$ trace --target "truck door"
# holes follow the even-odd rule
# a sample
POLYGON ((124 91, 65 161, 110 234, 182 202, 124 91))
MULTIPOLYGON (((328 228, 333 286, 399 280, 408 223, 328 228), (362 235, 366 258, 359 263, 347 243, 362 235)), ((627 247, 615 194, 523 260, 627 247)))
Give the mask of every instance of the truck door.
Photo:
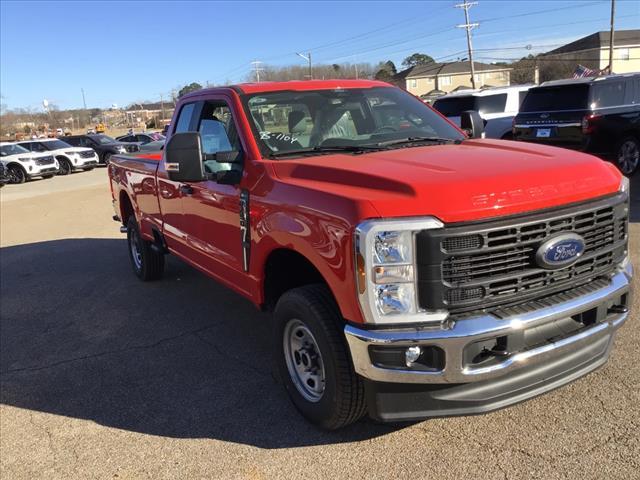
MULTIPOLYGON (((210 274, 233 284, 242 290, 247 291, 245 284, 248 279, 244 272, 242 238, 240 229, 241 203, 241 188, 237 186, 220 184, 213 180, 189 183, 187 188, 182 188, 182 208, 183 216, 182 227, 186 235, 191 259, 210 274)), ((203 154, 211 154, 227 151, 238 151, 242 156, 243 149, 239 136, 234 114, 229 102, 224 96, 207 99, 200 107, 195 129, 201 134, 203 154)), ((242 164, 221 164, 214 160, 205 160, 204 165, 205 173, 214 174, 221 170, 242 169, 242 164)))

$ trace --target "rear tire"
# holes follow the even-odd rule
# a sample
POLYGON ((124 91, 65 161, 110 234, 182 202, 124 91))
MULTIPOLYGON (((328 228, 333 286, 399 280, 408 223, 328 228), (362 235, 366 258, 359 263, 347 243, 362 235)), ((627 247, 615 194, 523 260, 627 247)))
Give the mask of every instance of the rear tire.
POLYGON ((7 169, 9 179, 9 183, 14 184, 21 184, 26 182, 27 176, 26 172, 21 166, 17 165, 10 165, 7 169))
POLYGON ((630 176, 637 172, 640 165, 640 141, 634 137, 630 136, 623 139, 620 143, 617 151, 616 158, 617 166, 624 175, 630 176))
POLYGON ((332 430, 343 427, 359 420, 366 412, 363 380, 355 374, 343 331, 344 321, 329 289, 324 285, 316 284, 293 289, 282 295, 275 308, 274 348, 277 370, 294 405, 307 420, 325 429, 332 430))
POLYGON ((151 248, 152 242, 145 240, 141 237, 138 225, 134 215, 129 217, 127 224, 127 238, 129 255, 134 272, 142 281, 152 281, 162 278, 164 267, 164 254, 158 253, 151 248))

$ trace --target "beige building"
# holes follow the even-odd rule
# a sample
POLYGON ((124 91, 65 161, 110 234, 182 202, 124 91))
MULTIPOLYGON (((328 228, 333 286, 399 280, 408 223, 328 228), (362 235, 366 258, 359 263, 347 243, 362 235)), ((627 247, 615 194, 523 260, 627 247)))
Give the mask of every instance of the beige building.
MULTIPOLYGON (((593 70, 603 70, 609 66, 609 31, 602 31, 587 36, 549 52, 540 57, 542 63, 546 59, 557 61, 564 61, 577 65, 582 65, 593 70)), ((627 73, 640 71, 640 30, 624 30, 616 31, 614 37, 613 68, 613 73, 627 73)))
MULTIPOLYGON (((464 62, 432 63, 416 66, 399 73, 398 77, 404 80, 402 85, 409 92, 417 96, 424 95, 434 90, 438 90, 448 93, 462 87, 472 88, 469 62, 464 62)), ((494 86, 510 86, 510 68, 502 66, 474 62, 476 88, 494 86)))

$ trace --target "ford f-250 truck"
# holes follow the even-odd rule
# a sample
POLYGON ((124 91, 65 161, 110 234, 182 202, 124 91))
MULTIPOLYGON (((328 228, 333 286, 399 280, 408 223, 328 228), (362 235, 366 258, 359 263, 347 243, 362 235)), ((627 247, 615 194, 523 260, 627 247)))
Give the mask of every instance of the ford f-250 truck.
POLYGON ((200 90, 180 98, 163 153, 113 157, 109 170, 115 215, 127 237, 133 271, 143 280, 156 280, 163 272, 165 253, 173 254, 252 301, 257 307, 274 310, 273 339, 277 369, 294 404, 307 419, 327 429, 340 428, 367 414, 381 421, 410 421, 428 417, 485 412, 524 400, 579 378, 607 362, 616 330, 626 321, 630 304, 632 268, 628 256, 629 183, 613 166, 586 154, 547 146, 481 139, 481 123, 473 112, 466 112, 463 119, 468 135, 412 95, 382 82, 338 80, 248 84, 200 90))

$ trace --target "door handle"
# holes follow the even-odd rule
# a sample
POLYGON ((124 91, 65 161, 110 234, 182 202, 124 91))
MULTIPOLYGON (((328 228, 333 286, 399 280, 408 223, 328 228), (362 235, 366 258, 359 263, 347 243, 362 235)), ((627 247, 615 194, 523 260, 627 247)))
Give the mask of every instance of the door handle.
POLYGON ((183 194, 188 195, 192 195, 194 192, 193 188, 189 185, 181 185, 180 188, 180 192, 183 194))

